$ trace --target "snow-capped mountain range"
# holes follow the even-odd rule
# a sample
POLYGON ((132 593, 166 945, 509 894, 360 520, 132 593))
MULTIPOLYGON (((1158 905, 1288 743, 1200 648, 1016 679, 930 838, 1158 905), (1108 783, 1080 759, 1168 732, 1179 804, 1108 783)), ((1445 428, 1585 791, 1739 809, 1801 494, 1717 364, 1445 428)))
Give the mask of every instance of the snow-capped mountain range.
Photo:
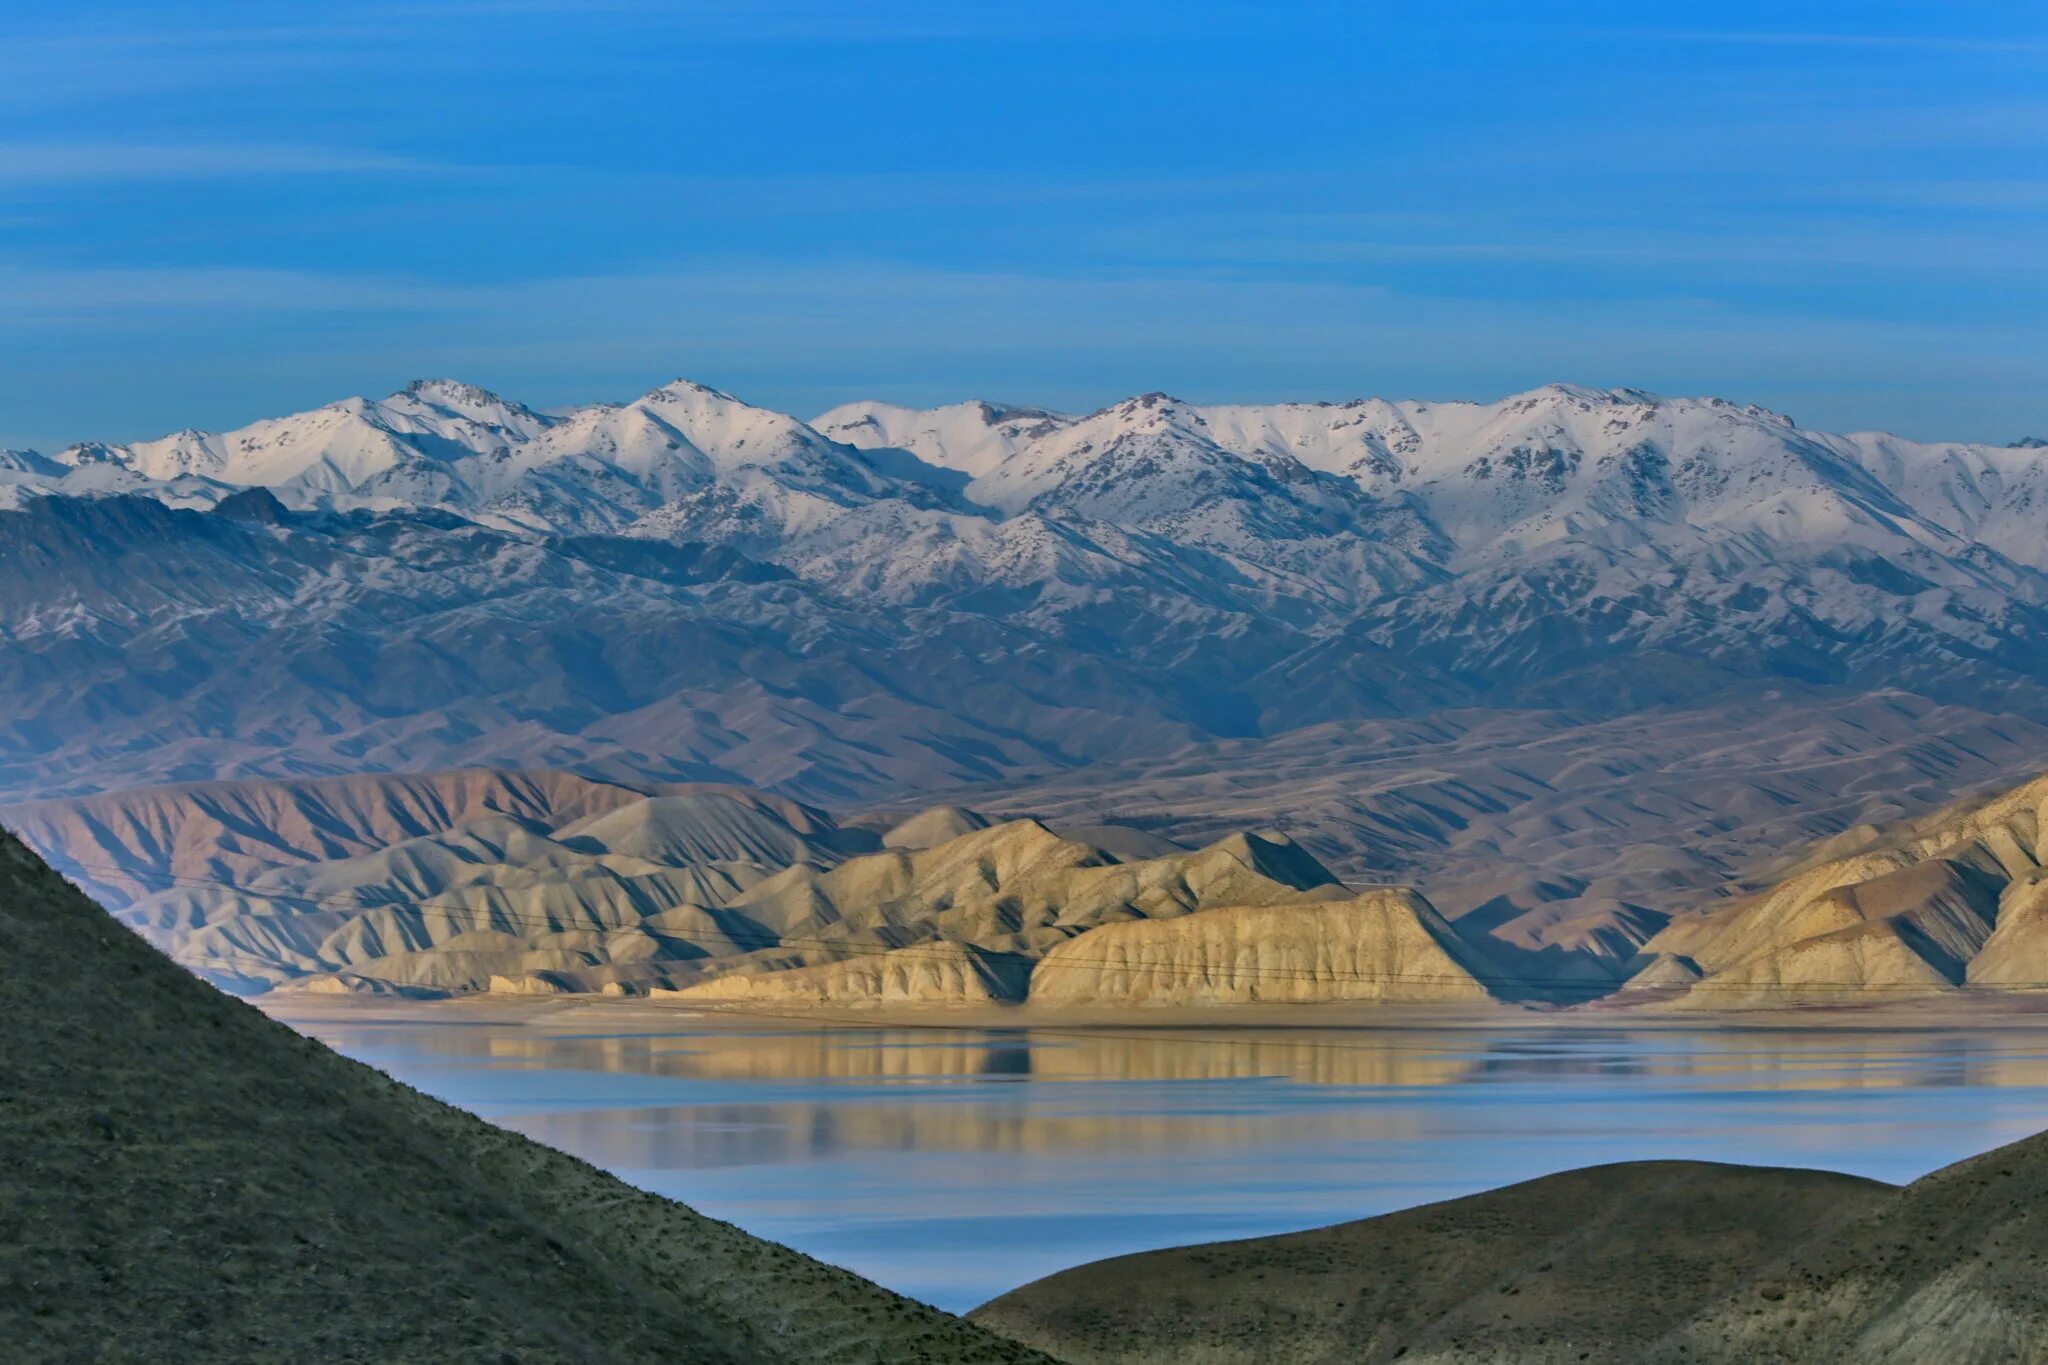
POLYGON ((1911 687, 1976 703, 2048 705, 2048 449, 1817 433, 1757 406, 1556 384, 1492 403, 1395 401, 1203 406, 1152 393, 1082 416, 977 401, 924 410, 861 401, 803 421, 681 379, 633 400, 544 413, 465 384, 437 380, 227 431, 0 457, 0 690, 22 719, 0 731, 0 790, 78 789, 144 772, 173 732, 192 775, 262 766, 247 736, 264 727, 312 768, 536 759, 770 780, 813 797, 1082 761, 1137 744, 1270 731, 1294 722, 1479 702, 1636 707, 1747 681, 1911 687), (621 676, 617 652, 693 648, 717 703, 682 706, 650 656, 621 676), (463 676, 463 690, 415 704, 375 668, 401 654, 463 676), (655 705, 689 733, 651 741, 636 729, 655 705), (106 691, 57 685, 58 665, 98 670, 106 691), (559 672, 540 692, 516 636, 559 672), (780 677, 742 718, 734 687, 780 677), (747 650, 785 660, 750 675, 747 650))
MULTIPOLYGON (((901 529, 900 514, 973 540, 959 519, 992 524, 1025 516, 1110 525, 1260 564, 1281 542, 1371 541, 1434 568, 1455 570, 1595 538, 1629 550, 1724 541, 1982 544, 2018 562, 2048 569, 2048 538, 2037 532, 2048 503, 2048 454, 2040 445, 1923 444, 1880 433, 1819 434, 1760 407, 1558 384, 1488 404, 1380 401, 1198 406, 1152 393, 1082 416, 976 401, 921 411, 872 401, 847 404, 806 423, 681 379, 627 403, 590 405, 552 416, 457 381, 418 381, 381 400, 358 398, 216 434, 189 430, 125 446, 86 442, 55 453, 0 452, 10 502, 34 493, 142 492, 176 504, 202 504, 241 487, 265 486, 291 507, 438 507, 514 531, 739 536, 776 556, 850 515, 901 529)), ((1289 565, 1318 577, 1316 564, 1287 553, 1289 565)))

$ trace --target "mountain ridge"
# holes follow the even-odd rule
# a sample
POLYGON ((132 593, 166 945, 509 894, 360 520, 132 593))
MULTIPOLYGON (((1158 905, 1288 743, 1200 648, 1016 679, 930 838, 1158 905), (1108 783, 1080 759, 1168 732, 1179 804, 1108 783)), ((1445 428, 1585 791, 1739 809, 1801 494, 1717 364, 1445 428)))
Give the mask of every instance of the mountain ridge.
POLYGON ((1619 716, 1749 688, 1910 689, 1937 701, 2048 719, 2048 548, 2033 528, 2048 497, 2048 456, 2036 450, 1810 432, 1761 407, 1555 385, 1491 403, 1192 404, 1148 394, 1081 416, 977 402, 924 410, 855 403, 808 423, 683 379, 630 400, 545 413, 455 381, 436 380, 234 430, 9 458, 0 470, 0 639, 0 799, 24 799, 172 779, 465 766, 568 768, 647 781, 726 780, 847 803, 1326 723, 1479 706, 1574 708, 1619 716))
MULTIPOLYGON (((1915 442, 1884 432, 1815 433, 1768 409, 1718 398, 1670 398, 1639 389, 1550 384, 1489 403, 1372 399, 1311 403, 1191 405, 1162 393, 1139 395, 1080 417, 975 399, 926 410, 863 399, 801 422, 690 379, 673 380, 627 402, 586 404, 548 415, 459 380, 416 380, 382 399, 354 398, 216 434, 189 430, 129 444, 81 443, 50 457, 15 451, 4 470, 18 480, 106 464, 161 483, 187 475, 311 494, 378 491, 396 469, 425 460, 439 465, 488 506, 490 480, 472 478, 475 459, 522 447, 514 475, 578 456, 597 456, 644 478, 652 472, 653 447, 737 466, 766 466, 801 452, 893 449, 981 483, 984 503, 1012 513, 1049 492, 1071 501, 1077 469, 1052 441, 1073 440, 1095 456, 1169 417, 1174 447, 1199 433, 1216 450, 1295 482, 1316 473, 1345 479, 1370 496, 1398 487, 1428 497, 1454 476, 1552 490, 1639 457, 1623 474, 1663 480, 1661 461, 1692 460, 1718 444, 1754 465, 1773 441, 1812 477, 1809 492, 1830 484, 1888 512, 1909 510, 1906 502, 1882 505, 1903 486, 1946 495, 1932 522, 1952 534, 1981 528, 1989 511, 2029 511, 2040 495, 2043 462, 2028 443, 1915 442), (1033 489, 1027 471, 1052 472, 1064 464, 1066 475, 1033 489)), ((1437 513, 1463 548, 1515 524, 1461 510, 1437 513)), ((1726 493, 1725 471, 1694 467, 1694 489, 1726 493)), ((853 476, 870 491, 902 491, 853 476)))
MULTIPOLYGON (((946 807, 842 817, 767 793, 722 784, 617 784, 558 773, 470 772, 198 784, 0 808, 3 821, 175 959, 233 990, 635 994, 695 1003, 1022 1005, 1050 1010, 1442 1002, 1664 1011, 1880 1006, 2037 1009, 2048 990, 2048 776, 1887 822, 1819 823, 1823 838, 1753 853, 1745 879, 1713 885, 1711 858, 1674 859, 1689 841, 1680 830, 1621 854, 1597 888, 1556 866, 1523 878, 1479 850, 1435 860, 1451 878, 1370 875, 1347 887, 1305 847, 1269 828, 1177 842, 1131 826, 946 807)), ((1768 770, 1750 803, 1796 804, 1781 775, 1768 770)), ((1608 841, 1620 824, 1595 807, 1587 827, 1608 841)), ((1742 802, 1698 802, 1724 822, 1742 802)), ((1428 805, 1448 802, 1456 785, 1419 794, 1428 805)))
POLYGON ((1690 979, 1673 979, 1666 968, 1648 990, 1673 1009, 1714 1009, 1836 1003, 1844 991, 1890 999, 1945 998, 1976 991, 2027 995, 2048 992, 2048 776, 2006 790, 1957 802, 1886 828, 1857 827, 1794 854, 1777 882, 1700 916, 1674 920, 1641 946, 1653 972, 1674 961, 1685 965, 1690 979))
POLYGON ((1023 818, 993 824, 973 812, 936 808, 891 829, 933 832, 910 842, 775 795, 717 784, 611 784, 560 773, 468 771, 407 776, 322 778, 289 783, 210 783, 0 808, 0 820, 106 903, 115 917, 215 984, 247 994, 273 989, 431 994, 486 990, 664 995, 685 1000, 779 995, 813 982, 818 1003, 868 1004, 914 977, 934 1003, 1015 1003, 1023 998, 1031 965, 1060 944, 1122 919, 1169 921, 1209 908, 1338 902, 1347 893, 1315 858, 1278 833, 1239 833, 1196 849, 1168 844, 1121 854, 1023 818), (946 977, 935 958, 964 973, 946 977))

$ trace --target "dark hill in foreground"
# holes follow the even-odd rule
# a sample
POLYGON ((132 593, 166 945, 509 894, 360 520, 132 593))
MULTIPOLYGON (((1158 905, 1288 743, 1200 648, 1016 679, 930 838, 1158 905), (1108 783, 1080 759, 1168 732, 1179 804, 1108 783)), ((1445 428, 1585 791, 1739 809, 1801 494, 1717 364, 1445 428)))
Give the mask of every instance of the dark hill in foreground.
POLYGON ((1948 1167, 1902 1189, 1831 1173, 1670 1162, 1632 1163, 1567 1172, 1480 1195, 1310 1232, 1140 1254, 1068 1270, 995 1299, 969 1318, 1076 1362, 1314 1365, 1388 1361, 1502 1365, 1799 1362, 1869 1365, 1966 1365, 2048 1361, 2048 1277, 2042 1224, 2048 1207, 2048 1134, 1948 1167))
POLYGON ((813 1362, 1038 1360, 1038 1356, 930 1308, 617 1181, 582 1162, 486 1124, 338 1056, 192 978, 114 922, 9 836, 0 833, 0 1336, 8 1361, 325 1360, 813 1362))

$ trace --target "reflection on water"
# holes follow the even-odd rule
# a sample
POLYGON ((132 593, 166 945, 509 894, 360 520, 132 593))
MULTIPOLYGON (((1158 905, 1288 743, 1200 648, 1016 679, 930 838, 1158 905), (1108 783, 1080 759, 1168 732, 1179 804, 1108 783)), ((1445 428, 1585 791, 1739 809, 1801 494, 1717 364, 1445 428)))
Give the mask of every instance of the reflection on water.
POLYGON ((662 1193, 955 1310, 1068 1264, 1147 1247, 1287 1230, 1428 1202, 1567 1167, 1619 1160, 1680 1157, 1831 1167, 1898 1181, 2048 1126, 2048 1032, 1479 1030, 1466 1029, 1091 1031, 779 1026, 679 1015, 660 1032, 597 1033, 587 1012, 516 1022, 342 1014, 295 1022, 319 1038, 406 1081, 662 1193))

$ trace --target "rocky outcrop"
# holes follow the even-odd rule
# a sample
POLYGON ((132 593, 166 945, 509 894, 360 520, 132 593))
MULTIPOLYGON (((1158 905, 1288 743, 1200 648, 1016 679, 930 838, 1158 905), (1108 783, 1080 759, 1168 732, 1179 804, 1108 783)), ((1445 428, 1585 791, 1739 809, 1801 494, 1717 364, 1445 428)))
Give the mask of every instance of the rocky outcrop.
POLYGON ((1034 820, 1020 820, 974 830, 925 849, 901 848, 848 860, 830 869, 795 866, 732 898, 726 909, 770 934, 777 948, 659 997, 683 1002, 830 1005, 1014 1003, 1025 999, 1038 957, 1118 923, 1164 923, 1229 905, 1235 914, 1266 905, 1314 903, 1344 894, 1324 868, 1282 835, 1240 835, 1203 849, 1125 862, 1106 850, 1061 837, 1034 820))
POLYGON ((996 954, 966 944, 931 942, 810 967, 770 972, 737 972, 693 986, 655 992, 659 998, 680 1003, 740 1003, 764 1005, 876 1006, 889 1005, 986 1005, 1016 1002, 1024 998, 1031 963, 1014 955, 996 954))
POLYGON ((1824 842, 1767 891, 1736 899, 1719 911, 1676 919, 1645 944, 1645 953, 1683 958, 1701 970, 1702 978, 1668 1003, 1692 1010, 1877 1003, 1974 989, 1980 992, 2048 989, 2048 890, 2048 777, 1991 798, 1961 803, 1889 829, 1858 829, 1824 842))
POLYGON ((1626 982, 1624 989, 1630 991, 1675 990, 1687 988, 1700 979, 1702 974, 1697 965, 1681 955, 1670 953, 1647 954, 1626 982))
POLYGON ((884 847, 898 849, 923 849, 933 847, 989 826, 990 820, 980 813, 955 806, 939 806, 926 809, 892 826, 882 837, 884 847))
POLYGON ((572 993, 572 985, 557 974, 537 972, 515 976, 493 975, 489 979, 485 990, 495 995, 545 996, 572 993))
POLYGON ((1727 966, 1696 981, 1671 1002, 1674 1007, 1692 1010, 1760 1009, 1873 1004, 1941 994, 1955 989, 1956 983, 1916 948, 1896 922, 1880 921, 1799 940, 1727 966))
POLYGON ((2048 991, 2048 876, 2037 870, 2026 880, 2013 883, 2001 898, 1995 930, 1977 955, 1970 961, 1966 978, 1969 985, 2013 991, 2048 991))
POLYGON ((1032 960, 1076 933, 1123 919, 1172 917, 1215 906, 1275 904, 1343 894, 1328 871, 1282 835, 1239 835, 1195 851, 1109 825, 1102 832, 1125 853, 1059 835, 1033 819, 991 823, 967 809, 938 807, 896 825, 887 836, 778 796, 708 783, 637 790, 559 774, 475 773, 207 784, 13 808, 9 813, 121 905, 120 917, 182 962, 229 989, 431 993, 677 992, 707 984, 708 998, 842 1003, 1016 1001, 1032 960))
POLYGON ((497 818, 552 828, 598 816, 644 800, 644 792, 559 771, 513 772, 466 769, 434 773, 185 783, 0 807, 0 825, 13 831, 108 905, 118 908, 190 882, 242 882, 282 868, 353 858, 497 818))
POLYGON ((1326 898, 1343 894, 1328 872, 1284 836, 1235 836, 1200 850, 1127 862, 1102 849, 1061 837, 1033 819, 990 826, 923 850, 898 849, 854 858, 827 869, 798 865, 731 898, 729 909, 786 938, 866 934, 893 946, 910 937, 931 937, 1035 955, 1083 930, 1120 920, 1168 918, 1220 905, 1264 905, 1326 898))
POLYGON ((1079 936, 1048 953, 1032 973, 1029 999, 1034 1006, 1161 1006, 1281 1003, 1475 1001, 1488 999, 1489 962, 1416 893, 1394 888, 1324 903, 1206 910, 1174 919, 1113 924, 1079 936))

